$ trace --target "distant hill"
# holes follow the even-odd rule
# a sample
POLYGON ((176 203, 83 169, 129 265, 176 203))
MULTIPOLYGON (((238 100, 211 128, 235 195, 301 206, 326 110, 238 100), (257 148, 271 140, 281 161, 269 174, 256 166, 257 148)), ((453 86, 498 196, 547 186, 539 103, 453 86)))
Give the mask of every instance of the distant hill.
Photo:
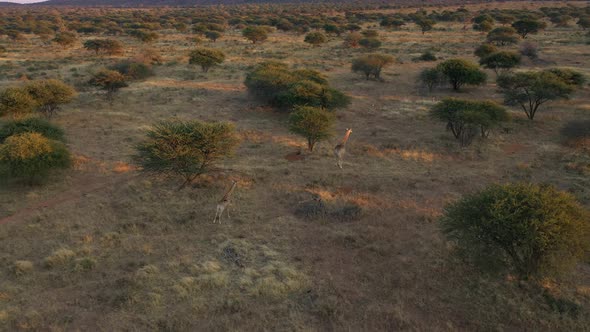
POLYGON ((295 4, 300 3, 354 3, 363 4, 370 3, 377 4, 381 3, 385 4, 412 5, 428 3, 431 4, 468 3, 481 2, 484 0, 427 0, 49 0, 44 2, 35 4, 36 5, 63 6, 99 6, 122 7, 142 7, 147 6, 151 7, 160 6, 187 6, 210 5, 250 4, 269 3, 291 3, 295 4))
POLYGON ((0 2, 0 7, 17 6, 22 6, 22 4, 9 2, 0 2))

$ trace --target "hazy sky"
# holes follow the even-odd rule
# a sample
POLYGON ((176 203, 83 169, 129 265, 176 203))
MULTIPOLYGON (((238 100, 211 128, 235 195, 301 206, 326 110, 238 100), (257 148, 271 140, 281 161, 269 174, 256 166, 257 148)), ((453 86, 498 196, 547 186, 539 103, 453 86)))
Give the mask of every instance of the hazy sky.
POLYGON ((0 2, 7 2, 24 3, 32 3, 44 1, 45 0, 0 0, 0 2))

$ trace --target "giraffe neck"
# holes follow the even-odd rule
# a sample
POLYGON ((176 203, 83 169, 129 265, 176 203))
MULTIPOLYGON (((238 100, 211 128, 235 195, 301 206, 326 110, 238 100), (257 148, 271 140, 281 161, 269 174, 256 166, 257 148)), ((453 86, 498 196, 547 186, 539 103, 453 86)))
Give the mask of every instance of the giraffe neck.
POLYGON ((230 188, 223 197, 222 200, 222 201, 229 200, 230 197, 234 190, 237 185, 237 182, 234 182, 230 188))
POLYGON ((343 146, 344 146, 349 138, 349 137, 351 133, 351 131, 347 131, 340 144, 343 146))

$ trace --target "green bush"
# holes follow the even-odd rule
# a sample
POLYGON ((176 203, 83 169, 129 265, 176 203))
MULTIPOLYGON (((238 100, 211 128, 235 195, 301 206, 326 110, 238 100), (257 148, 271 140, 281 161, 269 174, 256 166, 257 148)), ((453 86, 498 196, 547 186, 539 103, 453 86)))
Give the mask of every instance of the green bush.
POLYGON ((60 128, 43 119, 32 117, 28 118, 13 120, 0 123, 0 144, 2 144, 8 137, 25 133, 40 133, 45 137, 57 141, 64 141, 64 131, 60 128))
POLYGON ((274 106, 291 110, 295 106, 299 105, 319 107, 329 109, 344 107, 350 103, 350 98, 339 91, 330 87, 326 78, 317 71, 309 70, 290 70, 287 65, 277 62, 264 62, 254 67, 246 76, 245 84, 251 94, 260 99, 274 106))
POLYGON ((377 53, 363 56, 353 60, 352 65, 352 72, 360 72, 365 75, 367 80, 372 76, 376 79, 380 79, 381 72, 383 68, 391 64, 395 61, 394 57, 384 54, 375 54, 377 53))
POLYGON ((250 40, 254 44, 265 41, 268 37, 268 29, 258 26, 250 26, 245 28, 242 32, 242 34, 246 39, 250 40))
POLYGON ((157 124, 147 132, 147 139, 137 146, 138 154, 135 158, 135 162, 146 172, 155 174, 180 176, 184 178, 183 186, 189 183, 201 175, 211 170, 217 161, 230 155, 238 143, 234 133, 234 126, 229 123, 214 122, 210 123, 195 120, 193 121, 164 121, 157 124))
POLYGON ((319 45, 327 42, 327 38, 323 33, 319 32, 311 32, 305 36, 304 42, 308 43, 314 46, 319 46, 319 45))
POLYGON ((61 105, 69 103, 77 96, 76 90, 71 86, 59 80, 53 79, 49 79, 45 80, 36 80, 25 85, 25 89, 34 100, 40 112, 47 117, 51 118, 61 105))
POLYGON ((189 55, 189 64, 193 64, 200 65, 203 71, 203 72, 207 72, 212 67, 221 64, 225 59, 225 55, 222 51, 214 49, 202 48, 191 51, 189 55))
POLYGON ((480 64, 486 68, 494 70, 497 76, 501 71, 508 71, 520 64, 521 58, 519 54, 514 52, 501 51, 499 52, 492 53, 480 59, 480 64))
POLYGON ((52 169, 67 168, 71 165, 70 155, 67 149, 63 143, 45 137, 40 133, 28 132, 8 137, 0 147, 0 165, 2 165, 7 169, 10 176, 15 178, 24 180, 30 183, 38 183, 45 178, 52 169))
POLYGON ((560 133, 564 138, 566 144, 570 146, 579 148, 590 151, 590 120, 574 120, 569 122, 561 129, 560 133))
POLYGON ((446 123, 447 127, 460 142, 462 146, 469 145, 479 130, 483 138, 488 137, 490 130, 501 123, 510 120, 507 111, 502 107, 491 101, 475 101, 453 98, 445 98, 434 106, 430 113, 432 117, 446 123))
POLYGON ((514 273, 521 278, 539 277, 568 272, 588 254, 590 242, 590 220, 587 212, 578 204, 573 196, 549 186, 542 186, 531 184, 508 184, 506 185, 493 185, 480 192, 466 196, 460 200, 447 206, 440 222, 442 230, 446 237, 455 244, 457 251, 464 259, 485 271, 496 273, 514 273))
POLYGON ((0 116, 9 115, 13 117, 18 117, 33 112, 38 105, 33 98, 24 88, 16 87, 10 87, 3 90, 0 94, 0 116))
POLYGON ((429 91, 433 91, 433 88, 444 84, 445 82, 445 77, 443 73, 437 68, 426 68, 421 71, 419 75, 419 79, 420 83, 428 87, 429 91))
POLYGON ((115 64, 109 67, 110 70, 116 71, 123 75, 130 80, 143 80, 154 75, 154 73, 150 65, 141 62, 137 62, 129 60, 125 60, 115 64))
POLYGON ((114 94, 122 88, 128 86, 125 76, 120 73, 119 72, 105 69, 98 71, 88 82, 91 85, 98 87, 107 92, 107 100, 112 101, 114 94))
POLYGON ((483 58, 489 55, 498 51, 497 47, 491 44, 487 43, 486 43, 477 47, 474 52, 474 55, 480 58, 483 58))
POLYGON ((364 38, 358 41, 359 45, 365 48, 370 49, 376 49, 380 47, 381 47, 382 43, 379 39, 372 37, 368 38, 364 38))
POLYGON ((469 61, 461 59, 451 59, 443 62, 438 65, 437 68, 448 80, 455 91, 459 90, 461 86, 468 84, 469 85, 480 85, 486 82, 487 78, 486 73, 479 69, 478 65, 469 61))
POLYGON ((320 141, 328 138, 333 135, 333 127, 335 120, 335 115, 320 108, 305 106, 296 106, 294 111, 290 114, 289 119, 290 131, 306 138, 308 143, 308 150, 313 151, 316 143, 320 141))
POLYGON ((518 42, 517 32, 514 28, 510 27, 500 27, 492 30, 488 33, 487 38, 487 42, 495 44, 501 46, 515 44, 518 42))
POLYGON ((437 58, 433 51, 428 50, 421 54, 419 57, 415 58, 415 60, 420 61, 426 61, 428 62, 437 60, 437 58))

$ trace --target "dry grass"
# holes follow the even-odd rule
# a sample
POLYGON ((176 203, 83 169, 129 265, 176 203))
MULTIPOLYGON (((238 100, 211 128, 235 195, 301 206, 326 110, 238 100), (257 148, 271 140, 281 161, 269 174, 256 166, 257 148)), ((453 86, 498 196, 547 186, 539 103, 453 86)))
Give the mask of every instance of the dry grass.
MULTIPOLYGON (((224 49, 228 61, 205 74, 181 61, 191 47, 182 34, 165 34, 151 47, 160 51, 166 64, 155 68, 156 76, 121 90, 111 107, 99 93, 81 84, 107 60, 92 57, 79 47, 66 51, 53 46, 40 52, 40 41, 28 35, 25 43, 15 45, 0 64, 12 63, 1 86, 13 85, 23 73, 36 78, 41 71, 27 72, 23 60, 60 64, 58 68, 42 71, 77 85, 81 96, 52 120, 66 129, 69 148, 75 153, 74 169, 54 176, 44 187, 23 187, 7 181, 0 182, 0 217, 14 215, 0 224, 0 330, 310 330, 366 331, 371 330, 586 330, 590 324, 590 272, 587 265, 580 266, 569 279, 548 282, 541 288, 511 280, 488 279, 453 259, 435 223, 446 203, 495 182, 526 181, 549 183, 574 193, 585 206, 590 206, 590 163, 586 154, 560 143, 559 129, 571 119, 587 118, 590 99, 587 86, 570 100, 547 103, 532 124, 513 108, 514 120, 466 149, 460 148, 442 124, 427 117, 429 107, 452 91, 440 89, 430 94, 416 87, 417 72, 435 63, 415 63, 410 60, 431 47, 443 59, 459 56, 472 59, 472 51, 484 38, 478 31, 461 31, 462 24, 439 23, 436 30, 423 35, 411 25, 399 31, 379 30, 385 41, 381 51, 393 55, 401 62, 385 70, 383 82, 367 81, 349 70, 350 60, 364 52, 359 49, 343 49, 341 40, 332 36, 327 44, 314 49, 303 43, 303 37, 275 32, 265 44, 249 45, 237 31, 228 31, 220 41, 203 45, 224 49), (243 88, 244 70, 250 65, 269 59, 280 60, 297 67, 317 69, 326 74, 333 85, 354 97, 351 107, 337 111, 337 138, 320 144, 312 155, 302 152, 303 158, 284 158, 304 148, 304 140, 287 132, 285 116, 255 102, 243 88), (170 118, 232 121, 236 124, 243 142, 235 156, 224 163, 225 171, 205 176, 188 188, 178 191, 179 181, 139 176, 131 162, 134 146, 153 122, 170 118), (229 221, 212 225, 215 205, 232 178, 238 181, 229 221), (337 169, 331 150, 346 127, 353 128, 343 170, 337 169), (327 218, 302 218, 295 213, 316 194, 325 201, 327 218), (581 305, 577 317, 555 309, 568 301, 581 305), (354 205, 354 219, 341 217, 354 205)), ((575 28, 551 28, 529 38, 539 45, 541 59, 590 74, 590 55, 575 28)), ((486 87, 467 89, 459 95, 465 98, 501 100, 491 81, 486 87)), ((127 58, 143 46, 124 36, 127 58)), ((546 64, 525 63, 521 69, 545 68, 546 64)), ((523 7, 523 2, 499 5, 523 7)))

